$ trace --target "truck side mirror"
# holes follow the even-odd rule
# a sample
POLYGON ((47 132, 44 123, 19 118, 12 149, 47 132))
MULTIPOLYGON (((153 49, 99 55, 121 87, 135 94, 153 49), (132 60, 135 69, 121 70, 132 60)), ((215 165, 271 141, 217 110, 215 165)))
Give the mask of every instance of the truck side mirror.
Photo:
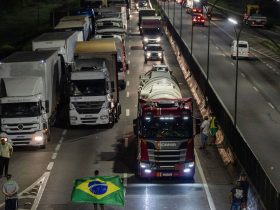
POLYGON ((115 92, 114 83, 114 81, 111 81, 111 91, 114 92, 115 92))
POLYGON ((137 118, 133 120, 133 130, 135 135, 139 134, 138 133, 138 119, 137 118))
POLYGON ((45 109, 46 113, 49 113, 49 101, 47 101, 49 100, 45 101, 46 111, 45 109))
POLYGON ((195 135, 199 134, 200 133, 201 119, 199 118, 195 118, 195 135))

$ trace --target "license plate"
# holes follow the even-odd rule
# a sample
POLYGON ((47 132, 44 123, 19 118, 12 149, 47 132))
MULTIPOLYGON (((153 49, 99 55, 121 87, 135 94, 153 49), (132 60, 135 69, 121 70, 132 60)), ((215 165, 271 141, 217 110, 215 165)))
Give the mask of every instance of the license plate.
POLYGON ((172 173, 162 173, 163 178, 164 177, 168 177, 172 176, 172 173))

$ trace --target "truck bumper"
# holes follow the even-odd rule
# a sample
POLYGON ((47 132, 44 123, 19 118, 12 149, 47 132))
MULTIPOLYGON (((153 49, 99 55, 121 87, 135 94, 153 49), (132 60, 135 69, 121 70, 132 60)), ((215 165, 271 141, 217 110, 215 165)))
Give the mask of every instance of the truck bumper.
POLYGON ((32 134, 11 134, 7 135, 6 133, 1 133, 1 137, 6 137, 12 142, 13 146, 18 146, 16 147, 23 146, 31 146, 38 147, 46 145, 47 140, 47 136, 45 132, 41 131, 38 131, 32 134))
POLYGON ((195 173, 195 167, 180 169, 182 170, 156 170, 148 168, 145 168, 141 167, 141 164, 139 164, 138 171, 138 176, 144 178, 158 178, 171 177, 188 178, 188 179, 193 178, 193 177, 195 173))
POLYGON ((71 125, 99 125, 108 124, 109 122, 109 115, 107 114, 78 114, 76 110, 70 110, 69 114, 70 124, 71 125))

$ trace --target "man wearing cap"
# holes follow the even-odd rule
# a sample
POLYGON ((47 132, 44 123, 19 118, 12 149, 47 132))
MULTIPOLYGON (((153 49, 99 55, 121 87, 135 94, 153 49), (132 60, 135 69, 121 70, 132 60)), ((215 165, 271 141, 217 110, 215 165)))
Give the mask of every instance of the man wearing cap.
POLYGON ((4 170, 5 168, 5 176, 9 175, 8 174, 9 161, 13 151, 13 147, 12 146, 7 140, 7 138, 1 138, 0 149, 0 179, 3 175, 4 170))
POLYGON ((18 199, 17 195, 19 188, 17 182, 11 179, 12 175, 9 174, 6 176, 7 180, 3 185, 2 190, 2 191, 5 196, 5 210, 16 210, 18 207, 18 199))

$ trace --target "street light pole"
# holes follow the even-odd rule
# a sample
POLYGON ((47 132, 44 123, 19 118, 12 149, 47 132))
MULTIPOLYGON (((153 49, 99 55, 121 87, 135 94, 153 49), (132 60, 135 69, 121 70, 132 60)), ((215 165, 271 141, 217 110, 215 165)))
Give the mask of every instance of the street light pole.
MULTIPOLYGON (((218 2, 220 0, 216 0, 209 11, 209 9, 207 9, 206 13, 207 11, 208 25, 208 39, 207 44, 208 42, 207 53, 207 64, 206 77, 207 85, 206 83, 207 87, 209 83, 209 69, 210 57, 209 59, 210 51, 210 35, 211 19, 212 11, 215 6, 218 2)), ((205 90, 205 96, 207 95, 205 90)))
POLYGON ((194 26, 193 22, 191 22, 192 26, 191 31, 191 49, 190 62, 190 66, 192 69, 191 61, 192 63, 193 46, 193 24, 194 26))
POLYGON ((183 6, 181 4, 181 8, 180 19, 180 38, 182 34, 182 8, 183 6))
POLYGON ((173 9, 173 24, 174 28, 176 28, 175 25, 175 1, 177 0, 174 0, 173 9))
POLYGON ((232 23, 234 24, 234 29, 236 37, 236 51, 237 49, 236 56, 236 63, 235 80, 235 94, 234 111, 234 125, 236 128, 237 122, 237 105, 238 97, 237 99, 238 89, 238 81, 239 67, 238 69, 239 61, 239 45, 240 35, 244 24, 242 23, 239 31, 237 33, 236 26, 239 23, 235 20, 230 18, 228 20, 232 23))
POLYGON ((169 1, 171 0, 168 0, 168 20, 169 18, 169 9, 170 5, 169 7, 170 2, 169 1))

